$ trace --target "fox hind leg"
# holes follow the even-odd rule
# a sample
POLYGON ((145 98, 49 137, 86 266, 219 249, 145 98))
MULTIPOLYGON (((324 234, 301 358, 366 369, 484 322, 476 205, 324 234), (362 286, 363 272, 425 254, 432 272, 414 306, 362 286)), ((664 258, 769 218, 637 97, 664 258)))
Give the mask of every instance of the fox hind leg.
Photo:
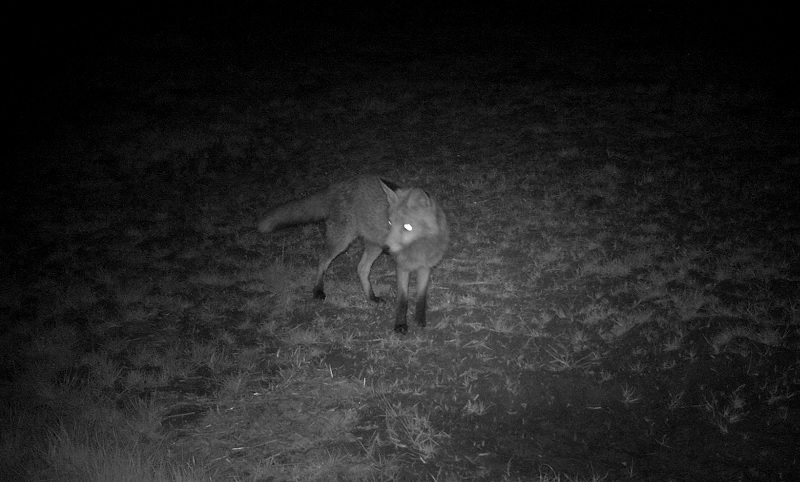
POLYGON ((354 236, 337 236, 331 226, 328 226, 328 235, 326 239, 326 249, 320 260, 315 280, 313 291, 314 298, 322 300, 326 298, 324 291, 324 275, 333 259, 334 259, 345 250, 353 240, 354 236))
POLYGON ((382 252, 382 247, 376 244, 369 243, 365 241, 363 254, 358 266, 358 272, 364 292, 369 300, 375 302, 381 302, 383 300, 375 295, 373 289, 372 285, 369 279, 369 275, 373 264, 377 258, 382 252))

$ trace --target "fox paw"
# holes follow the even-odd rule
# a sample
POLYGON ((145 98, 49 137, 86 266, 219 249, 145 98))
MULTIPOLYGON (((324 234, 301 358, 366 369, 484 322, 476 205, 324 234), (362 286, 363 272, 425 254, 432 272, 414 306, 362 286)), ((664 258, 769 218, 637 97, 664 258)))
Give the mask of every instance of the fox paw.
POLYGON ((402 325, 396 325, 394 328, 394 332, 402 335, 407 333, 408 331, 408 327, 407 323, 402 325))

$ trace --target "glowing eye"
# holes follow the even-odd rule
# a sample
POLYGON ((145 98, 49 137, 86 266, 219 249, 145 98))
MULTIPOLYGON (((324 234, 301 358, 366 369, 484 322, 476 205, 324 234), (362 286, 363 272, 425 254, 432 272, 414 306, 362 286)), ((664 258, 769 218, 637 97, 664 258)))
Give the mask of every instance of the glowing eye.
POLYGON ((411 224, 406 223, 406 224, 403 225, 404 229, 409 232, 413 230, 413 228, 411 224))

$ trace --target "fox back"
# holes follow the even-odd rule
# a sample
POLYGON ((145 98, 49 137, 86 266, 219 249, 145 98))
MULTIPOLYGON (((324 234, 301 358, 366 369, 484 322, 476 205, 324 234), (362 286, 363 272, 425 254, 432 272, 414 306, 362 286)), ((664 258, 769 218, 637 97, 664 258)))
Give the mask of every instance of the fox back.
POLYGON ((382 245, 388 230, 387 216, 388 202, 385 195, 381 190, 382 180, 376 176, 359 176, 333 184, 321 191, 304 198, 287 203, 272 210, 258 224, 258 230, 263 233, 269 233, 280 227, 326 220, 327 238, 347 238, 351 241, 359 236, 370 242, 382 245))

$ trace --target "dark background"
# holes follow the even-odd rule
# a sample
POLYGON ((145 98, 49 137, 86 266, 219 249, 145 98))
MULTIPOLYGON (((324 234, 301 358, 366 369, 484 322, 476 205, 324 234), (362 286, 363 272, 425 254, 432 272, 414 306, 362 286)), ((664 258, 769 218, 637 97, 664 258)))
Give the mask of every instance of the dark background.
POLYGON ((701 54, 718 56, 709 63, 724 57, 743 69, 707 73, 773 84, 786 90, 795 79, 786 72, 797 65, 796 53, 790 47, 795 36, 789 6, 768 3, 644 2, 607 1, 603 2, 502 2, 482 5, 442 2, 355 2, 303 1, 295 2, 247 2, 224 6, 167 2, 160 5, 144 3, 82 7, 62 5, 35 10, 30 7, 8 17, 12 32, 9 50, 16 68, 10 72, 23 90, 52 86, 86 72, 98 58, 117 57, 123 61, 137 41, 160 36, 186 36, 198 41, 203 54, 223 58, 228 62, 257 62, 260 55, 311 55, 347 40, 357 39, 400 44, 410 53, 423 55, 436 43, 455 47, 466 41, 465 47, 502 49, 519 48, 520 42, 512 43, 508 39, 524 39, 540 42, 563 43, 565 49, 576 43, 601 44, 609 49, 644 49, 685 52, 688 62, 702 63, 704 59, 692 57, 701 54))
POLYGON ((616 58, 609 65, 624 65, 626 56, 634 58, 643 51, 655 61, 645 69, 632 66, 624 72, 605 71, 604 77, 571 79, 590 87, 624 74, 626 81, 663 82, 694 89, 713 83, 766 92, 777 104, 790 109, 798 105, 795 51, 790 48, 795 36, 789 7, 768 3, 644 2, 523 1, 474 4, 455 2, 334 2, 327 1, 261 2, 225 4, 133 3, 85 6, 30 4, 7 16, 11 86, 12 156, 6 163, 25 170, 18 179, 35 177, 42 159, 31 154, 32 146, 64 144, 64 137, 78 136, 64 126, 79 128, 85 121, 120 96, 118 79, 143 90, 158 80, 153 71, 185 72, 187 76, 231 70, 281 76, 288 63, 334 66, 367 44, 372 48, 370 61, 402 64, 411 60, 468 56, 473 52, 515 59, 517 68, 506 75, 536 80, 535 76, 558 76, 558 70, 569 71, 576 51, 584 52, 577 58, 616 58), (552 54, 552 72, 527 72, 526 63, 543 48, 552 54))

